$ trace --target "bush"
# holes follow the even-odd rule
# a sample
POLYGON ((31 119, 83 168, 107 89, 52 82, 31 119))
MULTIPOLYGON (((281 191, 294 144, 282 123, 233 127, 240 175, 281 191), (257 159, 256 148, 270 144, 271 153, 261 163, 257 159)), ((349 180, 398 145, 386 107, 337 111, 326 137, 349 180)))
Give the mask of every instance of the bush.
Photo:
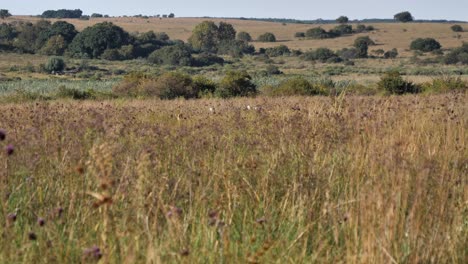
POLYGON ((296 32, 294 36, 294 37, 299 38, 305 38, 306 37, 305 32, 296 32))
POLYGON ((189 49, 184 45, 177 45, 173 46, 167 46, 155 51, 148 56, 148 61, 155 64, 165 65, 182 66, 191 66, 193 58, 189 49))
POLYGON ((277 96, 294 96, 292 95, 301 96, 309 96, 316 95, 325 94, 324 90, 317 86, 313 85, 305 79, 301 77, 297 77, 295 78, 289 79, 282 82, 276 87, 271 87, 270 90, 266 92, 268 95, 277 96))
POLYGON ((352 26, 344 24, 337 26, 333 29, 330 31, 329 35, 334 36, 332 37, 337 37, 343 35, 350 34, 354 33, 353 32, 352 26))
POLYGON ((226 75, 220 82, 217 90, 216 91, 216 95, 222 98, 226 98, 242 96, 251 96, 256 94, 257 90, 256 85, 251 82, 251 76, 245 71, 229 71, 226 75))
POLYGON ((424 52, 429 52, 440 49, 441 47, 440 43, 435 40, 436 39, 430 38, 418 38, 411 43, 410 48, 412 50, 416 50, 424 52))
POLYGON ((468 88, 468 84, 467 82, 462 80, 460 77, 447 76, 445 77, 441 77, 433 79, 431 82, 427 82, 421 85, 424 92, 444 92, 458 90, 465 90, 468 88))
POLYGON ((148 96, 156 96, 162 99, 173 99, 183 97, 187 99, 194 98, 198 96, 198 91, 194 91, 193 82, 190 76, 180 73, 174 72, 170 72, 162 75, 158 77, 156 82, 152 81, 141 84, 139 88, 142 94, 148 96))
POLYGON ((367 58, 368 56, 368 52, 369 40, 371 39, 364 37, 358 37, 354 42, 354 46, 357 50, 357 57, 360 58, 367 58))
POLYGON ((396 58, 398 56, 398 52, 396 48, 393 49, 384 53, 384 57, 385 59, 389 59, 396 58))
POLYGON ((263 42, 276 42, 276 38, 274 34, 268 32, 263 34, 258 37, 258 41, 263 42))
POLYGON ((268 48, 265 50, 265 54, 269 56, 270 57, 276 57, 285 55, 289 55, 290 53, 290 51, 288 47, 284 45, 280 45, 280 46, 268 48))
POLYGON ((360 42, 362 41, 366 43, 368 47, 369 46, 372 46, 377 44, 368 36, 360 36, 362 37, 358 37, 355 41, 356 44, 356 42, 360 42))
POLYGON ((129 43, 130 37, 123 29, 109 22, 102 22, 86 28, 75 37, 69 47, 69 51, 72 56, 79 57, 99 58, 106 49, 117 49, 129 43))
POLYGON ((245 54, 251 54, 255 52, 255 48, 251 45, 244 41, 236 40, 224 40, 219 43, 217 49, 217 53, 223 55, 228 55, 237 58, 241 57, 245 54))
POLYGON ((341 58, 346 60, 355 59, 359 57, 359 53, 357 49, 355 48, 345 48, 339 51, 338 50, 338 54, 341 58))
POLYGON ((207 53, 203 53, 193 60, 192 66, 202 67, 217 64, 223 65, 224 63, 224 59, 215 55, 207 53))
POLYGON ((235 39, 242 41, 248 42, 252 41, 252 38, 250 34, 246 32, 242 31, 237 34, 237 38, 235 39))
POLYGON ((306 34, 305 32, 306 37, 314 39, 322 39, 329 38, 330 36, 327 31, 323 29, 320 27, 315 27, 317 28, 312 28, 306 31, 306 34))
POLYGON ((278 75, 283 73, 284 72, 280 71, 278 67, 274 65, 270 65, 272 64, 268 65, 267 66, 265 70, 266 75, 278 75))
POLYGON ((446 55, 444 56, 443 61, 445 64, 455 64, 459 63, 463 64, 468 65, 468 43, 464 43, 460 48, 457 48, 453 50, 446 55))
POLYGON ((122 57, 118 49, 106 49, 101 56, 101 59, 112 61, 115 61, 122 60, 122 57))
POLYGON ((56 72, 60 72, 64 70, 66 65, 62 57, 50 57, 47 62, 45 66, 45 70, 50 73, 56 72))
POLYGON ((210 94, 210 95, 214 93, 217 87, 216 83, 213 81, 205 77, 200 75, 201 76, 195 76, 193 79, 192 88, 193 86, 194 91, 198 92, 198 97, 206 96, 206 95, 210 94))
POLYGON ((84 90, 79 90, 75 88, 68 88, 64 86, 60 86, 58 89, 57 93, 57 97, 62 98, 71 98, 75 100, 82 100, 91 99, 95 98, 95 93, 92 89, 84 90))
POLYGON ((398 71, 392 71, 385 74, 378 83, 378 87, 390 93, 391 94, 397 94, 399 95, 407 93, 416 93, 420 92, 420 89, 414 84, 410 82, 408 82, 403 79, 398 71))
POLYGON ((457 32, 463 32, 464 30, 462 26, 458 25, 455 25, 451 26, 452 31, 457 32))
POLYGON ((327 48, 318 48, 317 50, 309 51, 304 53, 302 56, 303 59, 309 61, 315 61, 317 60, 321 62, 327 62, 328 60, 337 56, 333 51, 327 48))

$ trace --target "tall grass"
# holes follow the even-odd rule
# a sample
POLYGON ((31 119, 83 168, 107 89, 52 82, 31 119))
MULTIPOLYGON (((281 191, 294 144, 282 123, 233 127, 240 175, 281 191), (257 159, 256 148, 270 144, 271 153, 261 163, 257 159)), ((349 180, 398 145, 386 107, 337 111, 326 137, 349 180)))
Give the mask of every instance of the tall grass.
POLYGON ((5 222, 0 227, 0 263, 69 263, 101 261, 107 263, 466 263, 468 257, 466 249, 468 233, 467 196, 468 167, 467 132, 467 93, 430 96, 374 97, 257 98, 253 99, 177 101, 46 102, 0 105, 0 126, 8 134, 1 145, 12 144, 15 149, 12 155, 1 152, 1 179, 9 182, 1 186, 1 214, 5 222))

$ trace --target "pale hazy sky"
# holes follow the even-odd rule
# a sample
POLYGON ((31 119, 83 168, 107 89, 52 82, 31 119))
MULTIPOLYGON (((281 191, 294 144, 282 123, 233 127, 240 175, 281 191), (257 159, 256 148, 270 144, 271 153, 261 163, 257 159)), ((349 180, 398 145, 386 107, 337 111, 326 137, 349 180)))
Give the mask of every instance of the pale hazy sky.
POLYGON ((393 18, 394 14, 400 11, 410 11, 416 19, 440 19, 468 21, 468 0, 232 0, 228 1, 216 0, 196 0, 192 1, 174 0, 159 1, 155 0, 77 0, 73 1, 63 0, 0 0, 0 9, 9 9, 11 14, 24 15, 37 15, 48 9, 81 9, 86 14, 97 13, 108 14, 112 16, 141 14, 146 15, 166 14, 173 12, 179 17, 198 17, 202 16, 223 17, 252 17, 265 18, 269 17, 280 18, 313 19, 321 18, 326 19, 333 19, 341 15, 345 15, 352 19, 377 18, 393 18))

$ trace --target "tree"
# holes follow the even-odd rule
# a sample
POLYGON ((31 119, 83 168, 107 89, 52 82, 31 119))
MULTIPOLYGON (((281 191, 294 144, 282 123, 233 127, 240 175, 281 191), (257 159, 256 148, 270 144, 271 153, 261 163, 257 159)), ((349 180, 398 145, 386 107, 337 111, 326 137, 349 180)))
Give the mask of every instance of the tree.
POLYGON ((188 39, 188 43, 192 46, 192 48, 197 51, 208 52, 216 52, 217 39, 218 33, 218 26, 212 21, 204 21, 196 26, 192 32, 192 36, 188 39))
POLYGON ((439 50, 441 47, 440 43, 434 39, 432 38, 418 38, 411 43, 410 48, 412 50, 416 50, 424 52, 430 52, 435 50, 439 50))
POLYGON ((454 25, 451 27, 452 31, 457 32, 463 32, 464 30, 462 26, 458 25, 454 25))
POLYGON ((6 17, 7 18, 12 16, 10 12, 9 11, 9 10, 4 9, 0 9, 0 17, 3 21, 6 17))
POLYGON ((417 86, 410 82, 408 82, 403 79, 398 71, 392 71, 385 74, 378 83, 378 87, 392 94, 397 94, 399 95, 407 93, 418 93, 420 90, 417 86))
POLYGON ((341 24, 345 24, 348 23, 349 20, 347 16, 340 16, 340 17, 336 19, 336 22, 341 24))
POLYGON ((91 18, 101 18, 104 16, 101 14, 97 13, 93 13, 91 16, 91 18))
POLYGON ((252 41, 252 38, 250 34, 246 32, 242 31, 237 34, 237 38, 235 39, 242 41, 248 42, 252 41))
POLYGON ((394 19, 400 22, 402 22, 404 23, 413 21, 414 19, 410 12, 406 11, 405 12, 401 12, 397 14, 394 15, 394 19))
POLYGON ((168 16, 168 18, 175 18, 175 14, 174 13, 170 13, 168 16))
POLYGON ((48 10, 43 12, 42 17, 45 18, 79 18, 81 17, 83 13, 80 9, 70 10, 65 9, 61 9, 59 10, 48 10))
POLYGON ((276 42, 276 38, 274 34, 269 32, 263 34, 258 37, 258 41, 263 42, 276 42))
POLYGON ((53 36, 49 39, 41 50, 40 52, 43 54, 48 55, 54 55, 59 56, 63 55, 66 49, 67 45, 67 44, 65 40, 61 35, 56 35, 58 36, 53 36))
POLYGON ((75 37, 69 47, 69 51, 72 56, 79 57, 97 58, 107 49, 113 49, 118 48, 129 43, 129 34, 119 27, 109 22, 102 22, 86 28, 75 37))
POLYGON ((218 29, 217 40, 218 42, 228 40, 234 40, 236 36, 236 31, 232 25, 224 22, 220 22, 218 29))
POLYGON ((361 38, 357 38, 354 42, 354 46, 357 50, 357 57, 360 58, 367 58, 368 54, 368 48, 369 44, 367 39, 360 37, 361 38))
POLYGON ((62 36, 67 43, 71 43, 74 38, 78 33, 78 31, 76 30, 74 25, 64 21, 56 21, 50 28, 48 34, 48 38, 59 35, 62 36))
POLYGON ((366 42, 368 46, 372 46, 377 44, 368 36, 360 36, 362 37, 358 37, 355 41, 356 42, 362 41, 366 42))

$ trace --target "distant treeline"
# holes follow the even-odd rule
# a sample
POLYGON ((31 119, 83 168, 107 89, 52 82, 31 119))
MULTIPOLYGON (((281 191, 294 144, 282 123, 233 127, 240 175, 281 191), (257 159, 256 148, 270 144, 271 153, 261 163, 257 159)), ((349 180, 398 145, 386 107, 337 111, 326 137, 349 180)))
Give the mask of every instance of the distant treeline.
MULTIPOLYGON (((258 21, 271 22, 297 24, 335 24, 337 23, 336 19, 324 19, 306 20, 302 20, 282 18, 256 18, 234 17, 215 17, 221 19, 234 19, 247 20, 258 21)), ((349 20, 348 24, 349 23, 399 23, 399 21, 392 19, 385 19, 372 18, 368 19, 363 19, 359 20, 357 19, 353 20, 349 20)), ((425 20, 421 19, 419 20, 414 20, 413 23, 464 23, 467 21, 449 20, 425 20)), ((210 17, 206 16, 205 18, 216 18, 214 17, 210 17)))
POLYGON ((50 10, 44 11, 41 17, 46 18, 78 18, 82 17, 83 11, 79 9, 71 10, 63 9, 59 9, 61 10, 50 10))

